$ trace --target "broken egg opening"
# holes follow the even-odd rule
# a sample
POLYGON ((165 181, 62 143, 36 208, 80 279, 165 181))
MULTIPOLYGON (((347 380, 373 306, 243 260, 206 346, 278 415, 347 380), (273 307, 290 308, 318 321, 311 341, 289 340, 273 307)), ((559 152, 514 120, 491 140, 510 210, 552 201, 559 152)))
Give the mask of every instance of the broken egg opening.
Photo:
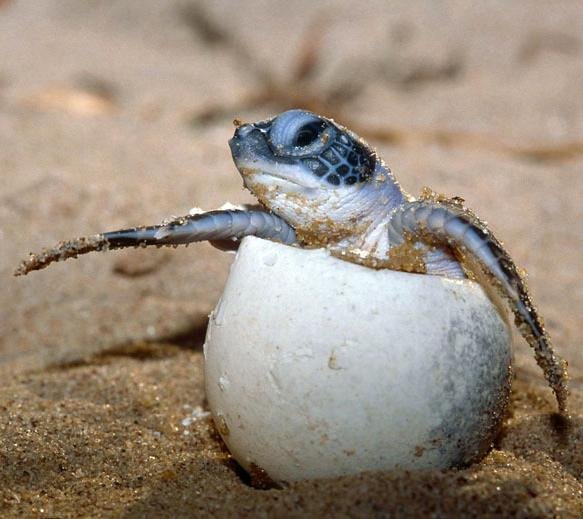
POLYGON ((332 257, 324 249, 304 250, 248 236, 241 244, 219 303, 211 315, 204 348, 207 398, 217 427, 234 458, 248 471, 259 466, 275 482, 339 476, 363 471, 401 469, 440 469, 466 465, 481 458, 488 450, 500 426, 508 398, 510 384, 511 334, 507 322, 479 284, 471 281, 385 270, 374 270, 332 257))

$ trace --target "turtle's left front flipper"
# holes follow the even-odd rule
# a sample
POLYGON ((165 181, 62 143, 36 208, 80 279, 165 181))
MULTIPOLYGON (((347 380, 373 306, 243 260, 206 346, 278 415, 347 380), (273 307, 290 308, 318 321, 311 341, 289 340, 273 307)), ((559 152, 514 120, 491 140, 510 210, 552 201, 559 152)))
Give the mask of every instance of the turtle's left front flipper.
POLYGON ((61 242, 51 249, 46 249, 37 254, 31 254, 29 258, 23 261, 16 271, 15 275, 25 275, 34 270, 40 270, 54 262, 61 261, 91 252, 131 247, 164 246, 174 246, 207 240, 224 246, 228 241, 233 242, 250 235, 291 245, 297 241, 292 227, 279 217, 269 212, 258 210, 228 210, 212 211, 178 218, 170 222, 159 225, 113 231, 61 242))
POLYGON ((447 245, 457 252, 464 267, 479 268, 486 274, 490 281, 509 302, 515 317, 516 324, 522 335, 534 350, 537 363, 543 369, 545 376, 556 396, 560 412, 566 415, 568 394, 566 362, 554 353, 550 338, 544 327, 543 322, 533 304, 525 281, 514 262, 501 244, 483 222, 457 200, 449 200, 441 196, 430 194, 420 200, 409 202, 395 210, 388 224, 391 247, 400 245, 407 240, 420 241, 434 245, 447 245))

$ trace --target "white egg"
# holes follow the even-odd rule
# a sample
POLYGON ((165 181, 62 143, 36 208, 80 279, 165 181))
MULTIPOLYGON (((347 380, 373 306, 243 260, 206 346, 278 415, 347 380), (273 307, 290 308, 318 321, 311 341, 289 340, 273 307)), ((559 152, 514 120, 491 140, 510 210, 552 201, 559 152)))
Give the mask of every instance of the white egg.
POLYGON ((480 458, 489 448, 499 428, 508 398, 510 382, 511 336, 506 318, 476 282, 385 270, 374 270, 331 257, 325 250, 304 250, 247 237, 239 249, 221 299, 211 316, 204 349, 207 398, 217 427, 234 458, 247 470, 263 469, 274 481, 288 481, 335 476, 373 470, 446 468, 468 464, 480 458))

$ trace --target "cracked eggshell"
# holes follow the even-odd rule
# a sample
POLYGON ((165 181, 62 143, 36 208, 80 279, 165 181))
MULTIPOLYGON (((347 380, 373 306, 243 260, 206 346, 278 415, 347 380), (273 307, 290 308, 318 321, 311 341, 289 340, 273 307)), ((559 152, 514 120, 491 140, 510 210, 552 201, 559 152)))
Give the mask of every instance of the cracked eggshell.
POLYGON ((221 299, 211 316, 204 349, 207 397, 217 428, 235 459, 250 473, 262 468, 276 482, 335 476, 373 470, 446 468, 468 464, 480 458, 489 448, 500 425, 508 397, 510 383, 511 337, 508 324, 477 282, 383 270, 375 270, 333 258, 324 249, 304 250, 247 237, 240 247, 221 299))

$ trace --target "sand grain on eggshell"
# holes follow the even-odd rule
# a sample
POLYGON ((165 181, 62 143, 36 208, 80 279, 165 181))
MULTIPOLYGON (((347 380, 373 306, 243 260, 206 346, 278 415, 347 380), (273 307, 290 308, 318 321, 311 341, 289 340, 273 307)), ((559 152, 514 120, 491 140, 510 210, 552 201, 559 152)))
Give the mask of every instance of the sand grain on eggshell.
POLYGON ((0 515, 61 517, 300 516, 472 515, 476 516, 583 517, 583 286, 583 174, 583 66, 583 8, 576 2, 533 3, 521 0, 499 6, 484 2, 463 10, 428 2, 372 1, 356 11, 351 1, 333 2, 333 9, 315 9, 312 2, 247 2, 244 14, 233 1, 192 3, 181 0, 128 0, 103 3, 51 0, 41 2, 0 1, 0 281, 0 515), (391 472, 298 483, 279 489, 256 490, 229 458, 205 410, 201 347, 208 314, 220 295, 232 257, 203 245, 173 250, 135 250, 90 255, 15 279, 11 274, 27 253, 76 236, 158 222, 197 207, 254 202, 243 190, 227 149, 232 119, 259 120, 290 106, 318 107, 341 123, 357 124, 379 138, 374 144, 407 192, 420 193, 423 186, 464 199, 493 228, 518 264, 529 272, 528 283, 558 352, 570 362, 572 422, 557 419, 553 397, 526 343, 515 340, 515 377, 509 413, 493 451, 481 462, 462 470, 420 473, 391 472), (290 80, 299 55, 304 56, 301 84, 290 80), (265 93, 265 71, 281 82, 265 93))

